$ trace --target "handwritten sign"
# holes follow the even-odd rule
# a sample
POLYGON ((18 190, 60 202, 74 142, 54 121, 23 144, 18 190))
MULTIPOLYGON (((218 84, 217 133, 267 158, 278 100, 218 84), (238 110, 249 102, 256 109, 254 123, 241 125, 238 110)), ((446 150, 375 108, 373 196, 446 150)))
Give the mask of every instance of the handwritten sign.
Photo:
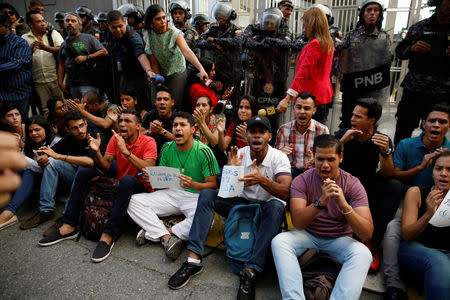
POLYGON ((230 166, 228 165, 223 168, 221 181, 220 188, 218 195, 223 198, 229 198, 239 196, 243 191, 244 186, 244 182, 237 180, 244 176, 244 166, 230 166))
POLYGON ((450 226, 450 191, 449 191, 432 217, 429 222, 432 225, 436 227, 445 227, 450 226))
POLYGON ((152 188, 159 189, 172 188, 176 189, 180 189, 180 178, 179 180, 180 173, 179 169, 175 168, 167 167, 156 166, 152 167, 148 167, 146 168, 152 188))

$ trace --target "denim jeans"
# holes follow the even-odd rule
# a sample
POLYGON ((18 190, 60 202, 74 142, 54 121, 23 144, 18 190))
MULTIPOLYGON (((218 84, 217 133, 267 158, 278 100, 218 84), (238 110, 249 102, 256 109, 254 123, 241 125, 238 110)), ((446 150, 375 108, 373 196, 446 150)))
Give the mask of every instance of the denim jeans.
POLYGON ((55 206, 55 202, 54 197, 56 193, 58 182, 59 176, 66 182, 70 184, 73 182, 78 166, 73 165, 69 163, 51 158, 49 158, 50 163, 44 170, 41 185, 39 207, 40 211, 53 211, 55 206))
POLYGON ((17 215, 17 211, 28 198, 30 196, 36 180, 39 175, 36 173, 28 169, 21 172, 21 176, 22 182, 20 186, 16 191, 14 195, 9 203, 5 209, 17 215))
POLYGON ((308 249, 313 249, 318 251, 327 253, 343 266, 336 280, 330 299, 342 300, 343 299, 355 300, 359 298, 368 271, 372 260, 372 255, 366 246, 350 237, 346 236, 335 238, 322 238, 314 235, 304 230, 294 229, 290 231, 281 233, 272 240, 272 251, 278 275, 279 283, 283 299, 305 299, 303 288, 303 282, 301 270, 298 261, 298 257, 308 249))
MULTIPOLYGON (((252 203, 246 199, 241 197, 229 198, 217 197, 218 191, 209 189, 200 192, 195 214, 189 235, 189 240, 187 249, 201 256, 204 249, 204 244, 213 221, 215 212, 224 217, 228 217, 229 212, 235 205, 252 203)), ((284 204, 277 200, 269 200, 271 201, 261 203, 261 209, 262 213, 261 222, 255 238, 255 243, 252 250, 252 254, 249 260, 245 263, 244 267, 254 269, 259 273, 263 272, 271 240, 278 233, 283 218, 284 210, 284 204)))
POLYGON ((383 260, 385 283, 387 287, 393 287, 398 288, 406 292, 406 287, 402 280, 400 276, 400 272, 398 262, 398 254, 399 246, 401 239, 401 218, 395 218, 388 223, 384 236, 383 241, 383 260))
MULTIPOLYGON (((413 241, 409 242, 403 241, 400 244, 398 255, 399 265, 402 270, 418 274, 424 274, 424 286, 426 299, 431 299, 450 300, 450 253, 445 254, 438 250, 426 247, 421 243, 413 241)), ((445 239, 450 237, 441 237, 445 239)))
MULTIPOLYGON (((144 185, 135 178, 129 175, 125 175, 120 180, 117 194, 115 198, 112 210, 104 228, 104 232, 111 234, 114 238, 118 237, 123 219, 124 216, 127 212, 128 205, 133 194, 146 192, 144 185)), ((75 227, 79 224, 79 217, 84 205, 84 196, 87 190, 89 181, 97 176, 104 176, 104 173, 95 168, 80 167, 76 174, 72 188, 63 217, 63 222, 75 227)))
POLYGON ((99 95, 99 90, 97 87, 91 86, 74 86, 70 88, 70 90, 71 96, 75 99, 79 99, 81 102, 82 97, 88 92, 90 91, 94 91, 98 93, 99 95))

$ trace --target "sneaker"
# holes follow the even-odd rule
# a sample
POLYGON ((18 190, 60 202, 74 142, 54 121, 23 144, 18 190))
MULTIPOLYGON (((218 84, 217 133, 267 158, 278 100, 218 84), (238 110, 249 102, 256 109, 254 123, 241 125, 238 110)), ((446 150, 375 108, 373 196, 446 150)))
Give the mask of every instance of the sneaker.
POLYGON ((165 241, 161 240, 161 242, 164 247, 165 253, 167 257, 173 260, 177 259, 181 253, 182 249, 182 240, 177 237, 178 236, 173 235, 165 241))
POLYGON ((19 228, 25 230, 30 229, 36 227, 45 222, 46 222, 54 217, 54 212, 52 211, 39 211, 34 215, 30 218, 20 223, 19 228))
POLYGON ((251 300, 255 299, 255 287, 256 275, 248 270, 249 269, 243 269, 240 273, 240 285, 238 290, 237 299, 240 300, 251 300))
POLYGON ((387 289, 384 295, 384 299, 387 300, 407 300, 408 298, 407 293, 403 290, 399 288, 393 287, 387 287, 387 289))
POLYGON ((379 244, 375 242, 373 240, 369 240, 365 241, 362 241, 371 252, 373 257, 373 259, 369 269, 369 273, 373 274, 378 272, 380 268, 381 263, 380 258, 380 251, 379 244))
POLYGON ((180 269, 173 275, 171 277, 169 280, 168 284, 169 288, 174 289, 174 290, 179 289, 185 286, 193 276, 200 274, 203 270, 203 265, 201 264, 193 263, 186 261, 182 264, 182 265, 180 269))
POLYGON ((62 217, 58 217, 52 225, 43 232, 43 236, 46 237, 51 235, 57 231, 63 224, 62 217))
POLYGON ((139 246, 141 246, 149 242, 150 241, 145 238, 145 233, 146 233, 144 229, 141 229, 138 233, 136 237, 136 244, 139 246))
POLYGON ((63 235, 59 232, 59 230, 49 236, 44 238, 39 241, 39 246, 44 247, 53 245, 58 243, 64 240, 75 239, 78 237, 79 233, 80 232, 76 229, 70 233, 63 235))
POLYGON ((10 219, 5 222, 1 224, 0 225, 0 230, 6 229, 7 228, 17 223, 18 223, 18 219, 16 215, 13 215, 10 219))
POLYGON ((91 260, 96 263, 98 263, 104 261, 111 253, 111 251, 114 245, 114 243, 113 241, 109 247, 106 242, 102 241, 99 241, 92 255, 92 256, 91 260))

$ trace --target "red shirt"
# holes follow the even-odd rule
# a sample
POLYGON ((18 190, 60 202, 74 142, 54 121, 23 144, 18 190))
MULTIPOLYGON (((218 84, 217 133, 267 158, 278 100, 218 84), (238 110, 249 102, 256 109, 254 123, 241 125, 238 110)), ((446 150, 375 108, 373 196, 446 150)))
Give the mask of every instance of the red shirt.
POLYGON ((321 49, 320 42, 316 39, 309 42, 299 55, 296 67, 296 74, 291 86, 287 93, 293 96, 295 99, 300 92, 309 92, 315 95, 316 99, 316 105, 320 105, 330 103, 332 100, 333 93, 330 76, 333 58, 333 50, 329 54, 327 48, 321 49))
MULTIPOLYGON (((124 175, 130 175, 134 177, 138 178, 137 174, 142 171, 135 168, 131 163, 119 150, 115 136, 113 136, 108 143, 107 148, 105 154, 109 154, 115 156, 117 163, 117 169, 116 178, 120 180, 124 175)), ((157 159, 157 148, 155 140, 151 137, 144 135, 139 134, 138 138, 134 144, 130 145, 126 144, 127 149, 137 157, 141 159, 157 159)))

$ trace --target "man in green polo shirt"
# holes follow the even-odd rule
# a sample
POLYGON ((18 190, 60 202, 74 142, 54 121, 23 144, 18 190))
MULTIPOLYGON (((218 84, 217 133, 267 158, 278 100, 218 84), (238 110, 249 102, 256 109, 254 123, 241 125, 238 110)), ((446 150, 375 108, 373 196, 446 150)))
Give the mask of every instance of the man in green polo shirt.
POLYGON ((165 189, 150 193, 142 193, 133 195, 128 208, 128 213, 131 217, 142 229, 135 238, 139 245, 148 240, 156 242, 161 241, 168 257, 175 260, 180 255, 182 247, 182 240, 188 240, 191 225, 196 210, 199 191, 206 189, 216 189, 216 176, 219 172, 218 164, 211 149, 199 141, 193 139, 194 126, 195 122, 191 114, 184 112, 177 112, 174 117, 172 132, 175 141, 168 142, 162 147, 160 157, 160 165, 180 169, 180 181, 181 189, 165 189), (181 213, 186 217, 183 221, 167 229, 159 217, 172 215, 181 213))

